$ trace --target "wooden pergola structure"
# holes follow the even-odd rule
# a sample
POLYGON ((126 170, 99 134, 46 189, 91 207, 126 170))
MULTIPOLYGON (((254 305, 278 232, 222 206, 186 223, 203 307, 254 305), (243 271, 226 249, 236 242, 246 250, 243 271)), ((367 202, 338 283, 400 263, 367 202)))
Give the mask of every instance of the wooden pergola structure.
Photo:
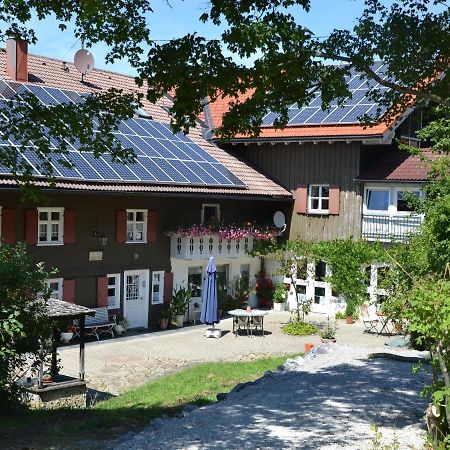
MULTIPOLYGON (((46 304, 47 310, 49 317, 56 321, 64 321, 77 320, 79 325, 79 380, 84 381, 85 375, 85 316, 95 316, 95 311, 86 307, 60 300, 52 299, 47 299, 46 304)), ((58 375, 57 362, 57 350, 59 339, 58 331, 55 327, 53 330, 52 349, 51 372, 53 379, 58 375)), ((43 379, 44 367, 43 359, 41 359, 40 364, 38 382, 38 387, 43 389, 43 379)), ((43 348, 41 348, 42 354, 43 352, 43 348)))

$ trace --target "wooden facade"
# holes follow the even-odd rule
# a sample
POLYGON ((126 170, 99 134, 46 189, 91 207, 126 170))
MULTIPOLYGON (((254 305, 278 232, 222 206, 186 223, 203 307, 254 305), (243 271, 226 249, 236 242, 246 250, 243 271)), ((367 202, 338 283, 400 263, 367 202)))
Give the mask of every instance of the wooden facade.
POLYGON ((301 213, 294 207, 291 215, 289 239, 318 240, 328 240, 352 236, 357 239, 361 237, 362 197, 362 186, 355 180, 363 166, 376 158, 386 146, 364 146, 361 141, 348 143, 344 142, 293 143, 261 144, 239 145, 232 148, 233 153, 249 162, 263 171, 278 183, 295 194, 298 188, 306 189, 309 184, 325 184, 338 187, 339 191, 339 214, 313 215, 306 212, 301 213))
MULTIPOLYGON (((2 208, 2 231, 12 244, 21 241, 28 242, 27 247, 29 253, 36 262, 43 262, 47 271, 57 269, 53 278, 63 279, 63 300, 89 307, 105 306, 105 278, 107 274, 121 274, 121 296, 123 301, 123 280, 125 271, 148 270, 151 275, 153 271, 165 272, 165 301, 169 301, 172 293, 171 279, 173 278, 170 253, 170 237, 166 235, 167 230, 183 225, 201 222, 202 204, 219 204, 221 219, 227 223, 241 223, 245 220, 255 220, 259 223, 269 223, 275 211, 281 210, 287 213, 291 201, 238 197, 229 198, 208 196, 161 195, 78 192, 45 192, 46 205, 20 203, 20 194, 17 190, 3 189, 0 193, 0 204, 2 208), (38 231, 36 218, 37 206, 64 208, 64 245, 36 245, 38 231), (147 218, 147 238, 145 243, 129 243, 120 238, 118 232, 122 227, 117 218, 128 209, 140 209, 149 211, 147 218), (106 236, 106 246, 99 243, 98 235, 106 236), (95 261, 89 257, 92 252, 98 253, 95 261), (97 259, 100 252, 101 258, 97 259)), ((159 311, 164 305, 153 305, 149 302, 148 323, 153 324, 157 323, 159 311)))

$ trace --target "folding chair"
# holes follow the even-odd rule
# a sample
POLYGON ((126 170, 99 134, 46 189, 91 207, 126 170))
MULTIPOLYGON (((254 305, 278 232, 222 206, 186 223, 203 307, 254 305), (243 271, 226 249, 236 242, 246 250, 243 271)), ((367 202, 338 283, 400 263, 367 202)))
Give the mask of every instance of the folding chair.
POLYGON ((359 307, 360 311, 360 317, 362 321, 365 326, 364 332, 371 333, 371 332, 379 334, 377 327, 380 323, 380 319, 376 314, 376 309, 375 305, 370 305, 364 304, 359 307))
POLYGON ((263 338, 264 336, 264 332, 263 321, 264 317, 262 316, 255 316, 250 319, 250 332, 252 336, 253 334, 253 330, 257 331, 258 329, 258 327, 261 331, 263 338))
POLYGON ((238 336, 238 332, 241 328, 241 327, 245 328, 247 332, 248 337, 250 332, 249 328, 249 324, 248 317, 246 316, 237 316, 234 318, 233 325, 233 330, 235 334, 236 338, 238 336))

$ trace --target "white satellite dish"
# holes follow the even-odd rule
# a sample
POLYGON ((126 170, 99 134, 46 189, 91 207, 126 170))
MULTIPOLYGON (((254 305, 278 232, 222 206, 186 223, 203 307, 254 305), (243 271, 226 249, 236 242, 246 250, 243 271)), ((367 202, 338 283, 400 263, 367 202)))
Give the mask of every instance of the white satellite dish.
POLYGON ((90 73, 94 68, 94 58, 91 52, 83 48, 78 50, 75 54, 74 58, 74 62, 75 66, 79 72, 83 75, 90 73))
POLYGON ((282 211, 278 211, 274 213, 273 220, 274 225, 278 228, 282 228, 284 230, 282 230, 283 232, 286 228, 286 221, 284 213, 282 211))

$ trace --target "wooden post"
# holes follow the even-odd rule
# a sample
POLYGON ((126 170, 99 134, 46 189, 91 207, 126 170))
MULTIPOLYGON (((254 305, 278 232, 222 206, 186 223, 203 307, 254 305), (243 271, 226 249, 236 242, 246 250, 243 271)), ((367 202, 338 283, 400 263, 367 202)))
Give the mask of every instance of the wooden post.
POLYGON ((57 349, 58 335, 57 331, 55 327, 53 327, 52 340, 52 351, 51 370, 51 374, 54 381, 56 376, 58 374, 57 365, 57 349))
POLYGON ((84 380, 85 374, 85 317, 84 315, 79 319, 80 333, 80 344, 79 365, 79 374, 80 380, 84 380))
POLYGON ((41 390, 43 387, 43 382, 44 362, 44 343, 41 338, 40 349, 39 357, 40 359, 39 363, 38 380, 38 386, 41 390))

